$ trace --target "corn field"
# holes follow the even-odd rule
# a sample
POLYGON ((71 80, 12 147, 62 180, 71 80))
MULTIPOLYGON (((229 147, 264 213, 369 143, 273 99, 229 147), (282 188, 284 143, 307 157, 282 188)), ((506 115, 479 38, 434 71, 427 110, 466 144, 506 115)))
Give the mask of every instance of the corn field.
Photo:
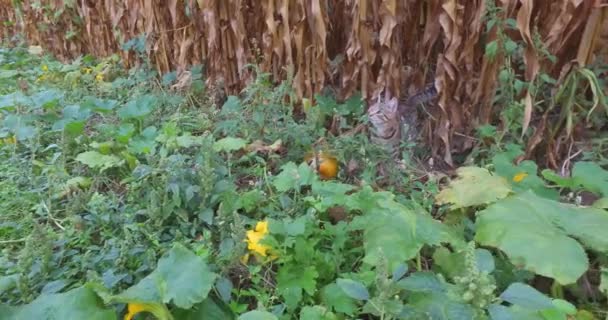
MULTIPOLYGON (((534 83, 543 73, 558 80, 557 85, 574 66, 585 66, 600 58, 608 58, 608 2, 599 0, 563 0, 545 1, 523 0, 348 0, 342 1, 320 0, 63 0, 0 0, 0 35, 6 39, 22 34, 28 43, 39 45, 65 60, 86 54, 102 57, 117 53, 121 55, 128 67, 139 63, 137 54, 121 50, 122 43, 145 34, 145 52, 159 72, 183 71, 195 64, 203 63, 209 81, 222 80, 229 92, 236 93, 254 76, 250 64, 257 65, 277 81, 290 77, 298 97, 312 98, 326 86, 336 89, 339 97, 346 97, 359 90, 366 99, 386 89, 395 95, 408 95, 433 80, 440 93, 437 109, 431 111, 424 133, 434 152, 451 165, 453 154, 469 150, 474 142, 471 138, 475 127, 495 120, 497 112, 503 107, 495 102, 500 72, 507 64, 525 82, 534 83), (503 47, 511 42, 520 43, 522 68, 516 68, 516 60, 500 50, 488 53, 493 46, 503 47)), ((537 94, 527 88, 516 97, 522 104, 522 131, 545 132, 542 111, 535 107, 537 94)), ((529 138, 528 153, 536 147, 539 134, 529 138)))

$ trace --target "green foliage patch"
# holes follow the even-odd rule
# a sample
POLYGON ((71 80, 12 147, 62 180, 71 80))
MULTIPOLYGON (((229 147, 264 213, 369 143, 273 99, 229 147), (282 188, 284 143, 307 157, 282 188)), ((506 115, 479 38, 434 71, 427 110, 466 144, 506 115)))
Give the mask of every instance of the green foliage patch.
MULTIPOLYGON (((381 177, 376 166, 388 156, 354 130, 365 122, 364 105, 358 95, 342 103, 328 96, 318 96, 314 104, 306 100, 302 114, 294 114, 294 95, 288 82, 275 85, 261 72, 243 93, 216 104, 203 84, 201 66, 192 66, 192 88, 175 93, 171 88, 179 76, 172 74, 160 78, 146 65, 128 71, 121 68, 115 56, 99 62, 89 56, 65 65, 45 56, 29 55, 24 48, 0 49, 0 263, 0 318, 5 319, 356 319, 601 319, 608 292, 608 205, 608 173, 600 162, 576 161, 569 176, 538 168, 534 161, 513 162, 522 152, 520 147, 496 141, 488 153, 488 163, 461 167, 453 179, 440 180, 429 174, 420 175, 411 168, 381 177), (340 166, 336 178, 325 181, 305 158, 320 149, 335 156, 340 166), (591 204, 579 199, 584 192, 596 195, 591 204)), ((498 50, 516 51, 516 43, 488 45, 488 55, 498 50)), ((479 132, 490 137, 496 128, 484 127, 479 132)))

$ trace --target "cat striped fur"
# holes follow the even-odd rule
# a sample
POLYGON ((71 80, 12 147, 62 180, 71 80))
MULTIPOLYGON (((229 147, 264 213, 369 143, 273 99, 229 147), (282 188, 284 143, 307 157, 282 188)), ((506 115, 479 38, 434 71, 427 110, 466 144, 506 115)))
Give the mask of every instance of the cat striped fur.
POLYGON ((403 124, 408 112, 414 109, 420 104, 426 103, 437 97, 438 93, 437 89, 434 84, 429 84, 421 91, 405 99, 398 100, 394 98, 387 100, 387 97, 379 96, 374 103, 368 108, 368 117, 371 125, 370 130, 370 139, 372 143, 382 146, 387 150, 395 161, 399 160, 401 152, 400 148, 401 144, 404 139, 403 124))

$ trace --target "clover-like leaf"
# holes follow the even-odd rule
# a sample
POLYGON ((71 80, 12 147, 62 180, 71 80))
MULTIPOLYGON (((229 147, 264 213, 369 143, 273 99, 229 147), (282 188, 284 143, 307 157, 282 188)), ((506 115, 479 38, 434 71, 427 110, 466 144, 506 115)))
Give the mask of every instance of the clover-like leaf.
POLYGON ((315 292, 316 288, 316 280, 319 275, 314 266, 310 266, 305 268, 296 268, 289 265, 281 268, 277 275, 277 290, 285 299, 286 306, 291 309, 295 308, 302 298, 303 290, 312 296, 315 292))
POLYGON ((454 209, 489 204, 506 197, 511 192, 511 188, 508 182, 503 178, 499 176, 493 175, 487 170, 479 167, 462 167, 457 170, 458 178, 450 183, 450 185, 439 193, 436 198, 438 204, 452 204, 451 208, 454 209))
POLYGON ((590 208, 582 208, 543 198, 529 191, 499 201, 478 213, 475 240, 483 245, 497 247, 506 253, 514 264, 541 275, 553 278, 563 285, 573 283, 588 269, 588 260, 583 245, 600 252, 608 252, 608 239, 605 235, 605 230, 608 230, 608 215, 602 210, 590 208))

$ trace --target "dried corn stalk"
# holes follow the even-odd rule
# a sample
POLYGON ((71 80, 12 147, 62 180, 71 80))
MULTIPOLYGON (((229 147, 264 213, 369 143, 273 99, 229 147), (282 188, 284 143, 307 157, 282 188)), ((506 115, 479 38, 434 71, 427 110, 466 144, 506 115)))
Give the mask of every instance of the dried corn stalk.
MULTIPOLYGON (((452 164, 451 153, 465 151, 471 147, 473 140, 469 138, 475 126, 493 121, 496 113, 502 106, 493 105, 498 70, 506 61, 500 54, 492 60, 484 55, 485 44, 497 40, 496 27, 487 29, 487 4, 500 7, 502 19, 515 19, 519 31, 508 31, 508 37, 525 44, 524 57, 526 71, 519 76, 527 81, 534 81, 541 71, 557 77, 568 62, 575 59, 581 64, 591 62, 595 52, 606 55, 605 37, 606 1, 557 0, 553 1, 509 0, 266 0, 92 0, 67 1, 57 0, 0 0, 0 19, 13 22, 0 26, 0 34, 4 39, 22 33, 31 44, 36 44, 66 60, 87 53, 102 57, 119 52, 129 67, 140 62, 138 54, 120 49, 125 42, 145 34, 145 52, 160 73, 176 70, 185 71, 195 64, 204 64, 208 81, 222 80, 229 92, 236 93, 251 79, 250 63, 256 64, 278 81, 291 76, 297 96, 310 98, 328 84, 338 87, 341 98, 360 90, 366 99, 387 88, 394 95, 411 94, 433 80, 441 93, 438 106, 427 122, 426 131, 434 153, 452 164), (558 59, 556 64, 540 53, 544 48, 558 59)), ((524 92, 520 98, 525 102, 523 129, 533 126, 534 93, 524 92)))

